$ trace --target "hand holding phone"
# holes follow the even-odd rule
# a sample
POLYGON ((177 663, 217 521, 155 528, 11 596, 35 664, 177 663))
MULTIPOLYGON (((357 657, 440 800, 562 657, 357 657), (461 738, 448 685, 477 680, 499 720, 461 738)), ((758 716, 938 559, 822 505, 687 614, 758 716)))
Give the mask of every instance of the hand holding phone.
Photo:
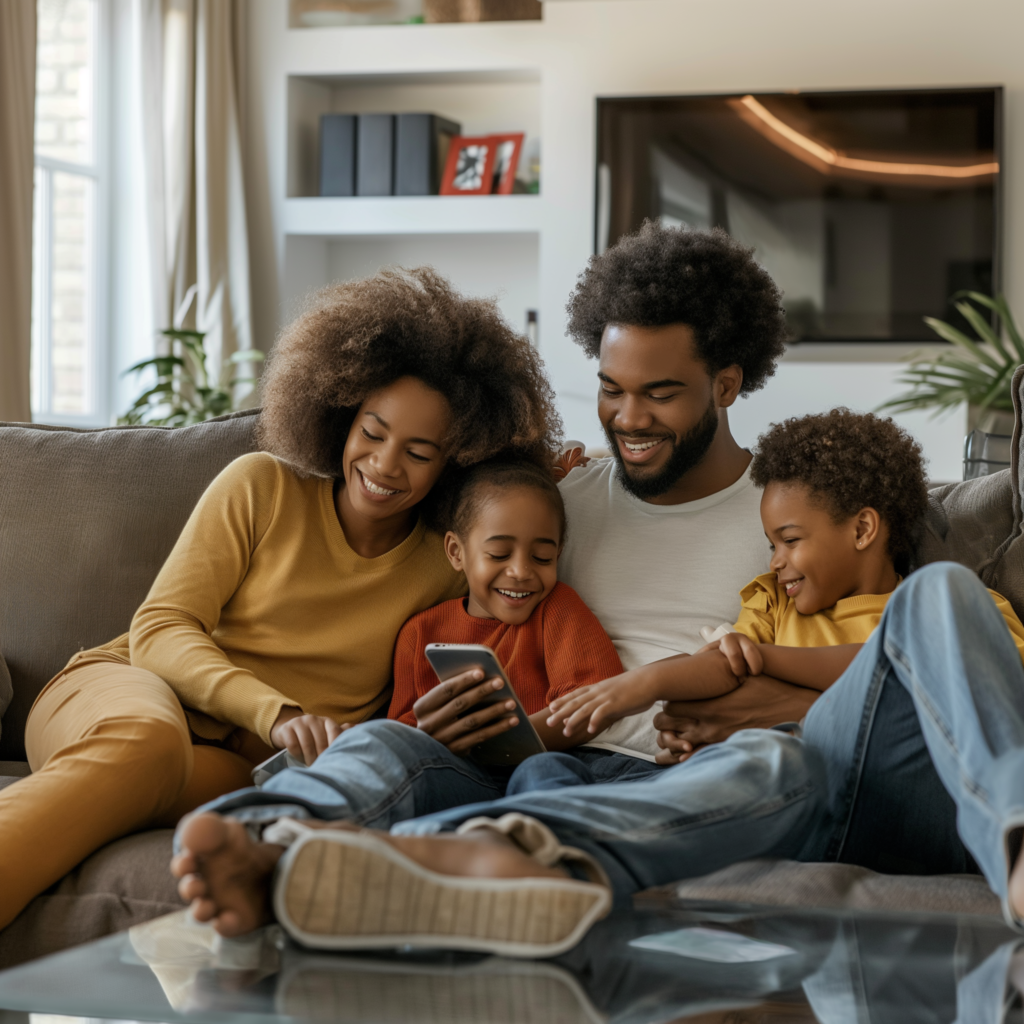
POLYGON ((418 727, 443 743, 455 754, 471 754, 480 763, 495 765, 514 765, 535 753, 543 752, 545 748, 517 698, 492 650, 481 645, 429 644, 424 653, 441 682, 416 702, 413 708, 418 727))
POLYGON ((472 747, 515 726, 512 720, 515 705, 504 707, 499 703, 481 706, 481 701, 502 688, 503 682, 499 679, 485 679, 482 670, 474 668, 446 679, 416 701, 413 708, 418 728, 432 736, 456 754, 466 754, 472 747), (475 714, 467 714, 472 709, 476 709, 475 714))

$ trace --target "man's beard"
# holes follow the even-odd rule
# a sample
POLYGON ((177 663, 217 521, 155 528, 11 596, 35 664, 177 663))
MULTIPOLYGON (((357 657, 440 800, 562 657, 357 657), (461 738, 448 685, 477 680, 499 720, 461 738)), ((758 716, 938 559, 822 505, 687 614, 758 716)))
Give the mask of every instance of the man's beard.
MULTIPOLYGON (((672 489, 682 476, 701 462, 707 453, 715 437, 719 422, 717 409, 712 401, 703 417, 696 425, 674 444, 670 456, 662 468, 655 473, 633 476, 623 459, 616 435, 605 426, 605 431, 618 463, 618 479, 625 490, 641 500, 646 500, 662 496, 672 489)), ((634 439, 643 441, 643 434, 634 439)))

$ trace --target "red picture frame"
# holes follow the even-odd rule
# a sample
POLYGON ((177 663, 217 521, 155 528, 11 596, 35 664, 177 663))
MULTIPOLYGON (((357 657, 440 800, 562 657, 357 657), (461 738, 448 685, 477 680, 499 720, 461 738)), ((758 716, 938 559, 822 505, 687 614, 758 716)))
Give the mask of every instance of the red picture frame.
POLYGON ((490 136, 493 143, 494 154, 492 162, 491 175, 492 186, 491 190, 493 194, 512 194, 524 138, 524 132, 497 134, 490 136))
POLYGON ((439 191, 440 195, 485 195, 491 192, 496 145, 494 136, 456 136, 451 140, 439 191))

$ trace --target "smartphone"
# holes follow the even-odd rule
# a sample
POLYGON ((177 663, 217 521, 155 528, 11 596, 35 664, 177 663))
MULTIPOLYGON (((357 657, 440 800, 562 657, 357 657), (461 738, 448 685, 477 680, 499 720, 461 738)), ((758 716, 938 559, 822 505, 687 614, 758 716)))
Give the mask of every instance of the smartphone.
POLYGON ((286 768, 301 767, 306 767, 305 763, 295 758, 286 750, 281 750, 276 753, 266 760, 255 767, 251 772, 254 786, 260 787, 273 776, 286 768))
POLYGON ((424 653, 439 680, 443 681, 474 668, 483 669, 485 679, 498 678, 503 680, 503 687, 485 696, 468 714, 478 708, 513 700, 517 708, 509 713, 520 718, 517 726, 472 748, 470 753, 478 763, 490 766, 516 766, 531 755, 545 752, 546 748, 530 721, 493 650, 484 645, 435 643, 426 646, 424 653))

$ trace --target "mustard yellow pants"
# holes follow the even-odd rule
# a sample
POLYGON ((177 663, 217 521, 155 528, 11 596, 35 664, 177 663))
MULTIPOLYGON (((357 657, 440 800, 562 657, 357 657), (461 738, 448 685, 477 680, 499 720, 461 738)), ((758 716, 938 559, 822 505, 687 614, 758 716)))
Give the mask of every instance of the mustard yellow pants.
POLYGON ((40 693, 26 725, 26 748, 32 775, 0 791, 0 929, 10 923, 34 896, 45 890, 97 849, 118 838, 146 828, 173 826, 182 815, 219 795, 251 785, 250 768, 272 752, 250 734, 241 754, 222 746, 194 745, 183 709, 168 684, 153 673, 127 665, 115 657, 90 652, 82 661, 74 661, 40 693))

